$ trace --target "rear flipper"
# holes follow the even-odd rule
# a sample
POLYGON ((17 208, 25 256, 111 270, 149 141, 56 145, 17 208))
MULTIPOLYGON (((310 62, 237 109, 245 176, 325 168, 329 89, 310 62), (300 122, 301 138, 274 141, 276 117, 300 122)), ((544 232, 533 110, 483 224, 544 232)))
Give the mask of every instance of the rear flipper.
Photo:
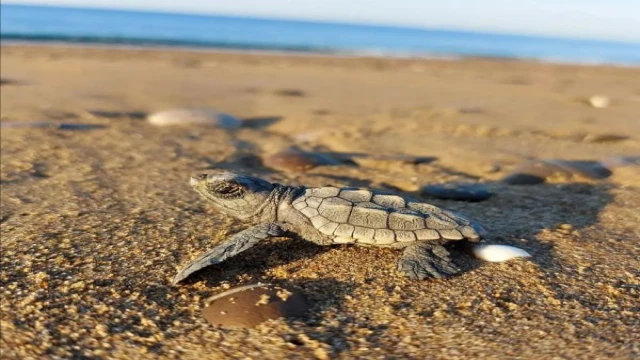
POLYGON ((201 269, 210 265, 218 264, 228 258, 236 255, 245 250, 250 248, 259 242, 270 237, 281 236, 284 232, 278 223, 268 223, 255 226, 235 234, 228 239, 212 249, 209 250, 192 261, 180 270, 171 283, 176 284, 183 280, 193 273, 201 269))
POLYGON ((456 274, 461 270, 450 260, 449 253, 443 246, 436 244, 431 244, 427 242, 417 242, 406 247, 398 263, 398 270, 403 272, 409 278, 415 280, 423 280, 429 277, 438 278, 436 279, 445 278, 456 274))

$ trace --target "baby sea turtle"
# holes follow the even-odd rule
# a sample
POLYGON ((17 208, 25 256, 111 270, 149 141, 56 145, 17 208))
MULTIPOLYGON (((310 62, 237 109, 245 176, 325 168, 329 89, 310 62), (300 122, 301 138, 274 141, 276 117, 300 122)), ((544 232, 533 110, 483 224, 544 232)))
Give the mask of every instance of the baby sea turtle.
POLYGON ((193 188, 226 214, 256 225, 234 235, 189 263, 174 277, 173 284, 178 283, 194 272, 207 266, 220 263, 268 238, 292 234, 319 245, 348 244, 388 247, 404 249, 397 268, 412 279, 442 278, 458 273, 460 269, 451 261, 448 251, 441 245, 452 240, 466 240, 477 243, 485 232, 481 226, 462 216, 435 206, 399 196, 362 189, 330 187, 308 188, 303 186, 292 187, 266 181, 260 178, 227 172, 216 174, 204 174, 191 177, 190 183, 193 188))

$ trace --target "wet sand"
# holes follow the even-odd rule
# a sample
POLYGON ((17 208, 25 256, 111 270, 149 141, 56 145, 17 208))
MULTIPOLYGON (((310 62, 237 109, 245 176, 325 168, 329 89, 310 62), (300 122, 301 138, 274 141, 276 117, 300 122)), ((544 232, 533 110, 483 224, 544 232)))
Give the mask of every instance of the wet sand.
POLYGON ((2 46, 1 120, 3 124, 42 122, 100 125, 88 128, 3 127, 1 131, 2 353, 4 358, 41 358, 382 359, 630 359, 639 357, 640 245, 640 166, 615 167, 607 180, 554 179, 539 185, 513 186, 499 181, 519 164, 529 159, 603 160, 614 156, 640 156, 640 69, 599 66, 576 66, 476 59, 458 61, 358 59, 274 55, 50 47, 2 46), (187 186, 190 173, 220 168, 249 172, 286 184, 366 186, 412 196, 467 215, 490 229, 489 242, 526 248, 533 258, 502 263, 481 263, 462 253, 453 252, 464 273, 448 280, 409 281, 395 270, 399 251, 351 246, 317 247, 301 240, 282 238, 264 243, 223 264, 203 270, 178 287, 169 285, 178 268, 210 246, 245 227, 213 209, 187 186), (250 330, 230 330, 209 325, 200 314, 205 298, 229 288, 259 281, 299 288, 316 306, 306 320, 273 320, 250 330), (237 130, 195 127, 155 127, 144 120, 147 113, 173 108, 207 106, 245 119, 246 125, 237 130), (260 165, 260 158, 293 145, 354 161, 302 172, 273 170, 260 165), (474 203, 430 199, 419 195, 421 186, 452 182, 483 183, 497 194, 486 201, 474 203), (598 110, 585 101, 594 94, 610 97, 611 106, 598 110), (381 157, 400 154, 434 158, 418 164, 381 157))

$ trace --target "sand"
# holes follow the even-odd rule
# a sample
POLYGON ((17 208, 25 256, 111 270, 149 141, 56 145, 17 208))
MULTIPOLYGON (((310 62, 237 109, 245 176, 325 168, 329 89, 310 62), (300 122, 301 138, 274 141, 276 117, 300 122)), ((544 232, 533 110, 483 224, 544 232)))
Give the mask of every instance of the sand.
POLYGON ((617 167, 606 180, 556 179, 540 185, 512 186, 498 181, 520 163, 531 158, 600 160, 615 156, 640 155, 640 68, 557 65, 515 61, 474 59, 456 61, 347 58, 72 47, 2 46, 1 123, 47 122, 102 125, 86 130, 4 127, 1 132, 2 358, 345 359, 631 359, 640 357, 640 244, 640 167, 617 167), (526 248, 533 258, 502 263, 480 263, 461 253, 454 254, 465 273, 447 280, 409 281, 395 270, 399 251, 351 246, 317 247, 301 240, 283 238, 268 241, 219 266, 203 270, 180 286, 169 285, 178 268, 208 247, 245 227, 213 209, 187 186, 190 173, 220 168, 250 172, 284 184, 367 186, 421 198, 418 191, 423 185, 456 182, 484 183, 497 195, 478 203, 421 199, 462 213, 488 227, 490 242, 526 248), (294 286, 316 304, 306 320, 274 320, 248 330, 230 330, 209 325, 200 315, 204 299, 228 288, 259 281, 294 286), (248 125, 238 130, 195 127, 159 128, 144 121, 145 114, 175 107, 207 106, 246 119, 248 125), (354 164, 318 167, 305 172, 276 171, 261 167, 255 158, 292 146, 353 158, 354 164), (418 165, 378 156, 401 154, 436 158, 418 165), (610 106, 598 110, 586 102, 595 94, 610 98, 610 106), (594 142, 601 134, 625 137, 594 142))

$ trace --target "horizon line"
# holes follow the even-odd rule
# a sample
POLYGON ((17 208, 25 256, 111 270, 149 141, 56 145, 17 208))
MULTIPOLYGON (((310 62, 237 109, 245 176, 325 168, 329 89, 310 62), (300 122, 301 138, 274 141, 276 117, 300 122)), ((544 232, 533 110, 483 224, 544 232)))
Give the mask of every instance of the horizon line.
POLYGON ((23 3, 11 1, 1 1, 0 6, 16 6, 40 8, 74 9, 81 10, 96 10, 110 12, 130 12, 152 14, 167 14, 183 16, 212 17, 221 17, 245 19, 250 20, 283 21, 302 23, 372 27, 407 30, 445 32, 469 34, 494 35, 544 39, 551 40, 564 40, 607 43, 611 44, 632 45, 640 45, 640 40, 627 39, 623 40, 607 38, 602 38, 582 36, 568 36, 532 33, 497 31, 474 29, 420 26, 416 25, 403 25, 387 23, 373 23, 357 21, 353 22, 349 22, 338 20, 333 20, 285 17, 265 16, 261 16, 232 13, 206 11, 198 13, 194 11, 180 11, 165 9, 153 9, 133 7, 119 7, 109 8, 102 6, 81 5, 83 6, 62 4, 58 5, 23 3))

